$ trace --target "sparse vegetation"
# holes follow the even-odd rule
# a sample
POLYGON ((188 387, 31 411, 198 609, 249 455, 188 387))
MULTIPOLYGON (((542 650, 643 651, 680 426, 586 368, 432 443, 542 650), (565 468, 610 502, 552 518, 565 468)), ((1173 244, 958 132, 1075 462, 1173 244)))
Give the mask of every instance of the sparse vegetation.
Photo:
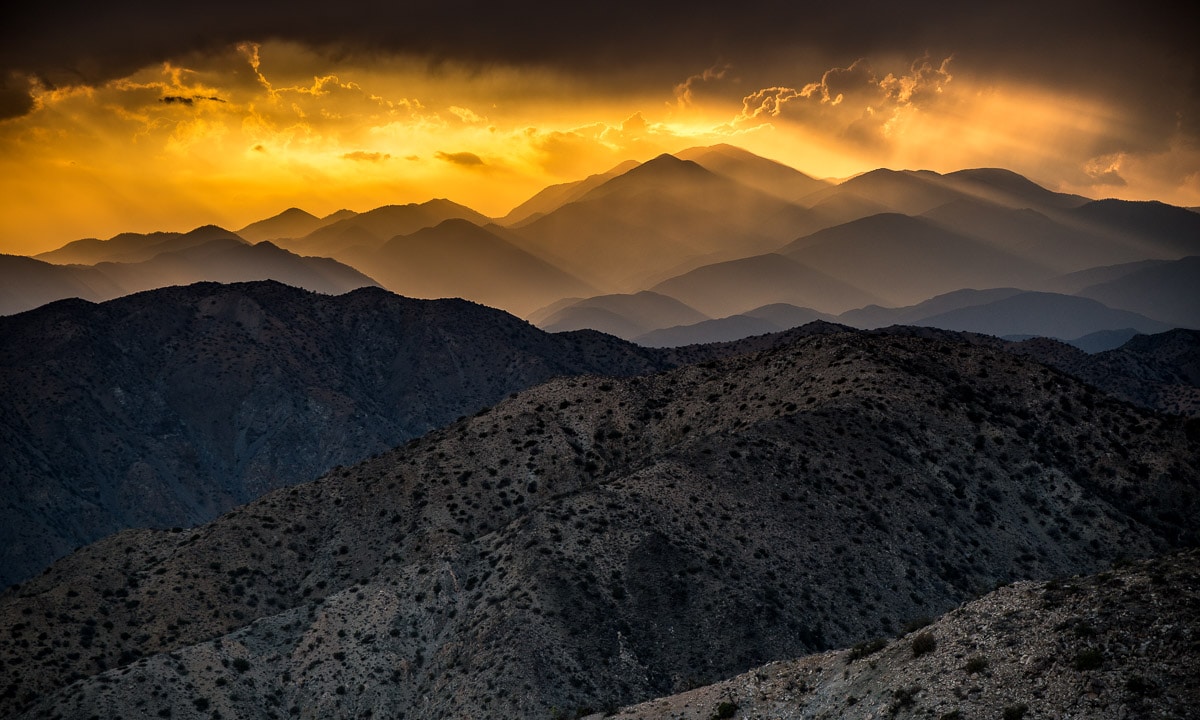
POLYGON ((912 651, 913 657, 919 657, 934 651, 936 649, 937 643, 933 634, 929 632, 922 632, 915 637, 912 642, 912 651))

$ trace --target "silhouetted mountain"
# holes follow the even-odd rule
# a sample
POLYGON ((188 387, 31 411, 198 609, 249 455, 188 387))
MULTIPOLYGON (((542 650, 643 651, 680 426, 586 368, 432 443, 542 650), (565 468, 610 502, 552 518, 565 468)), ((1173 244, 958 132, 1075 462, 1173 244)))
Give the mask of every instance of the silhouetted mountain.
POLYGON ((789 202, 796 202, 801 198, 828 187, 828 183, 811 177, 784 164, 756 155, 745 150, 728 144, 719 144, 706 147, 695 147, 673 154, 680 159, 694 162, 715 173, 726 177, 789 202))
POLYGON ((245 244, 245 240, 236 234, 214 225, 205 225, 186 233, 158 232, 148 234, 122 233, 108 240, 88 239, 74 241, 56 250, 36 255, 36 259, 62 265, 72 264, 91 265, 106 262, 136 263, 148 260, 164 252, 174 252, 184 250, 216 240, 232 240, 245 244))
POLYGON ((500 225, 508 227, 518 227, 578 199, 591 190, 607 181, 636 167, 639 163, 631 160, 622 163, 605 173, 593 174, 582 180, 552 185, 540 191, 528 200, 516 207, 505 216, 497 220, 500 225))
POLYGON ((822 312, 833 313, 882 301, 879 297, 788 257, 776 254, 767 254, 704 266, 656 284, 651 290, 676 298, 710 316, 722 317, 740 314, 764 305, 783 303, 812 308, 822 312))
POLYGON ((1149 268, 1171 262, 1166 260, 1144 260, 1116 265, 1095 267, 1048 279, 1033 289, 1064 294, 1075 294, 1088 287, 1116 280, 1135 271, 1149 268))
POLYGON ((621 710, 613 715, 631 720, 710 720, 715 717, 774 718, 784 720, 837 717, 852 720, 898 716, 945 718, 1071 717, 1110 720, 1133 717, 1187 720, 1200 705, 1200 673, 1196 673, 1197 651, 1186 629, 1199 626, 1200 552, 1192 549, 1144 562, 1125 563, 1097 575, 1018 583, 999 589, 897 639, 882 637, 841 651, 766 665, 729 680, 621 710))
POLYGON ((664 367, 659 355, 596 333, 549 335, 504 313, 466 302, 410 300, 373 288, 335 297, 317 295, 275 283, 228 285, 202 284, 148 292, 97 305, 69 300, 0 320, 0 476, 5 504, 0 509, 0 585, 23 579, 75 547, 127 527, 192 525, 274 488, 309 479, 335 465, 357 461, 555 375, 586 373, 629 374, 664 367))
POLYGON ((1088 198, 1052 192, 1011 171, 995 168, 984 168, 958 171, 944 175, 929 170, 901 171, 880 169, 861 174, 830 188, 816 192, 802 199, 801 203, 809 207, 844 194, 865 198, 884 205, 891 211, 909 215, 920 215, 952 202, 965 200, 980 201, 1011 209, 1029 209, 1045 212, 1064 211, 1079 207, 1088 202, 1088 198))
POLYGON ((252 242, 303 237, 324 226, 353 217, 358 214, 348 210, 341 210, 321 218, 297 208, 290 208, 275 216, 252 223, 238 231, 239 236, 252 242))
POLYGON ((1101 330, 1067 341, 1071 345, 1090 354, 1111 350, 1121 347, 1141 332, 1130 328, 1111 330, 1101 330))
POLYGON ((1070 211, 1068 216, 1095 230, 1126 241, 1138 243, 1142 251, 1142 257, 1168 259, 1176 259, 1187 256, 1200 255, 1200 215, 1185 209, 1153 201, 1140 202, 1109 199, 1090 202, 1070 211))
MULTIPOLYGON (((890 213, 867 217, 799 238, 779 251, 783 255, 854 287, 861 288, 892 305, 910 305, 936 295, 964 288, 1016 287, 1051 275, 1048 269, 984 242, 963 236, 925 219, 890 213)), ((823 311, 827 308, 806 303, 823 311)))
POLYGON ((1130 328, 1143 333, 1157 333, 1170 329, 1169 325, 1128 311, 1112 309, 1098 302, 1084 298, 1047 293, 1023 292, 1008 297, 983 304, 965 307, 925 317, 912 323, 952 330, 982 333, 1003 337, 1036 335, 1068 340, 1099 331, 1130 328))
MULTIPOLYGON (((183 250, 161 251, 146 261, 126 263, 103 262, 94 266, 56 265, 14 256, 0 256, 0 315, 22 312, 53 301, 73 297, 98 302, 149 289, 206 281, 229 282, 273 280, 321 293, 340 294, 357 288, 375 285, 375 281, 354 269, 327 258, 300 257, 266 242, 251 245, 227 234, 196 244, 185 244, 183 250)), ((196 235, 215 234, 202 227, 196 235)))
POLYGON ((179 251, 162 253, 147 261, 139 263, 100 263, 94 267, 112 279, 124 289, 124 294, 174 285, 184 285, 207 281, 227 283, 273 280, 295 287, 326 294, 341 294, 354 289, 377 285, 373 279, 348 266, 325 257, 302 257, 281 248, 266 240, 253 246, 229 238, 210 242, 179 251))
POLYGON ((655 330, 634 338, 634 342, 650 347, 677 347, 686 345, 728 342, 756 335, 779 332, 810 323, 817 320, 832 321, 832 316, 807 308, 803 308, 784 303, 778 303, 754 309, 738 315, 655 330))
POLYGON ((1025 291, 1014 288, 995 288, 986 290, 960 290, 936 296, 915 305, 898 308, 886 308, 876 305, 868 306, 842 313, 836 318, 840 322, 860 329, 872 329, 895 325, 909 325, 918 323, 926 318, 963 308, 978 306, 1017 295, 1025 291))
POLYGON ((499 236, 466 220, 452 219, 408 235, 396 236, 377 249, 359 248, 345 250, 340 257, 358 268, 370 268, 379 282, 388 289, 408 297, 423 298, 457 297, 474 301, 518 315, 523 315, 565 296, 591 295, 595 289, 547 262, 521 249, 499 236))
POLYGON ((615 294, 592 297, 569 304, 547 315, 537 325, 548 332, 559 332, 589 328, 617 336, 628 340, 659 328, 692 323, 707 319, 705 315, 674 298, 648 291, 633 294, 615 294))
POLYGON ((1200 255, 1143 267, 1122 275, 1118 278, 1083 288, 1077 295, 1096 300, 1110 307, 1128 310, 1179 327, 1200 328, 1200 255))
POLYGON ((0 255, 0 315, 11 315, 58 300, 74 297, 94 301, 121 295, 125 292, 113 280, 94 268, 78 266, 65 267, 23 256, 0 255))
POLYGON ((384 206, 333 222, 299 238, 279 239, 277 244, 298 253, 340 258, 343 252, 358 247, 377 249, 393 237, 411 234, 421 229, 435 226, 449 219, 465 219, 477 225, 487 224, 491 220, 471 209, 444 199, 434 199, 426 202, 384 206))
MULTIPOLYGON (((991 247, 1009 253, 1050 271, 1061 273, 1138 260, 1145 257, 1144 251, 1132 243, 1053 219, 1035 210, 1009 208, 973 199, 954 200, 924 213, 923 217, 957 233, 986 243, 991 247)), ((1026 289, 1040 289, 1026 283, 1026 289)))
MULTIPOLYGON (((1143 412, 1030 360, 965 342, 844 332, 810 337, 761 353, 635 379, 568 378, 552 381, 374 459, 274 493, 192 531, 128 531, 81 550, 0 599, 0 652, 7 678, 0 711, 10 717, 187 716, 199 709, 232 718, 295 710, 323 717, 391 716, 400 707, 426 718, 575 715, 684 690, 778 660, 893 634, 914 618, 942 613, 1002 583, 1098 570, 1119 557, 1144 557, 1200 540, 1200 447, 1181 420, 1143 412)), ((1064 588, 1055 601, 1102 632, 1141 632, 1143 615, 1091 617, 1083 596, 1064 588)), ((1127 587, 1148 608, 1164 606, 1131 575, 1104 584, 1115 598, 1127 587)), ((996 627, 958 615, 991 648, 996 627)), ((1138 650, 1121 644, 1100 656, 1120 666, 1138 650)), ((952 662, 950 630, 930 659, 952 662)), ((379 333, 367 331, 347 343, 364 352, 379 333)), ((348 296, 356 302, 383 302, 384 292, 365 291, 348 296)), ((902 652, 883 650, 884 669, 902 652)))
POLYGON ((524 240, 524 248, 543 257, 601 290, 623 292, 641 290, 651 281, 690 263, 695 265, 765 252, 796 233, 790 227, 778 228, 778 217, 786 211, 803 209, 709 171, 697 164, 664 154, 598 186, 580 198, 516 230, 524 240))
POLYGON ((1077 195, 1050 191, 1019 174, 1003 168, 976 168, 952 172, 941 176, 942 182, 967 195, 1011 208, 1068 209, 1079 207, 1089 202, 1089 198, 1077 195))

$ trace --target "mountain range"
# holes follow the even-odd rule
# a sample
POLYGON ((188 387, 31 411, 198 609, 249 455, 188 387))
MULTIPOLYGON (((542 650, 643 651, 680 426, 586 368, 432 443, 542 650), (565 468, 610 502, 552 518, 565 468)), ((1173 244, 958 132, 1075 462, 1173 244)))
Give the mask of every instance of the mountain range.
POLYGON ((620 375, 663 369, 671 364, 663 356, 594 332, 549 335, 505 313, 462 301, 418 301, 369 287, 333 298, 267 282, 226 285, 208 283, 143 293, 96 305, 73 299, 0 320, 0 432, 5 450, 0 456, 5 498, 0 513, 0 585, 26 579, 69 550, 125 528, 195 525, 275 488, 314 478, 335 465, 353 463, 495 402, 510 393, 556 376, 589 373, 620 375))
POLYGON ((0 256, 0 715, 17 718, 541 717, 570 718, 1191 717, 1199 701, 1196 596, 1200 529, 1200 213, 1159 203, 1093 199, 1053 192, 1007 169, 877 170, 839 181, 819 179, 726 144, 659 156, 544 189, 497 220, 445 199, 317 216, 295 207, 232 232, 216 227, 78 241, 37 257, 0 256))
MULTIPOLYGON (((742 316, 768 305, 789 304, 831 317, 878 307, 898 311, 956 291, 1010 288, 1084 297, 1112 310, 1045 296, 1022 300, 1037 311, 1005 317, 1005 305, 950 318, 945 326, 1014 336, 1047 334, 1094 348, 1114 347, 1123 332, 1200 326, 1196 257, 1200 257, 1200 214, 1160 203, 1099 200, 1053 192, 1007 169, 981 168, 948 173, 879 169, 838 182, 821 180, 730 145, 692 148, 641 163, 629 161, 582 180, 547 187, 497 221, 445 199, 316 217, 295 207, 231 233, 217 228, 77 241, 37 258, 71 268, 34 267, 17 258, 2 258, 10 278, 0 312, 13 313, 64 296, 100 300, 143 289, 206 280, 273 279, 332 294, 375 282, 402 295, 423 298, 462 297, 541 322, 558 313, 550 327, 590 327, 633 339, 678 326, 742 316), (296 254, 332 258, 322 277, 229 254, 215 264, 197 264, 185 256, 155 264, 155 255, 185 251, 216 240, 269 243, 296 254), (647 291, 672 298, 699 314, 691 317, 656 315, 632 304, 600 312, 614 294, 636 296, 647 291), (1063 318, 1058 324, 1026 322, 1038 316, 1063 318)), ((748 334, 775 328, 761 321, 725 321, 722 339, 741 326, 748 334)), ((673 342, 692 341, 686 330, 672 330, 673 342)))
MULTIPOLYGON (((0 710, 11 717, 126 715, 265 717, 272 715, 449 717, 582 715, 712 683, 769 663, 891 635, 918 618, 938 615, 1007 582, 1099 571, 1119 558, 1146 557, 1200 541, 1200 435, 1184 419, 1143 411, 1023 356, 940 331, 870 334, 827 326, 757 353, 705 360, 657 375, 629 378, 567 377, 540 385, 372 459, 266 495, 198 528, 119 532, 60 561, 41 575, 0 594, 0 654, 7 679, 0 710)), ((954 661, 952 618, 934 628, 943 649, 920 666, 922 673, 954 661)), ((891 689, 884 685, 853 685, 870 709, 891 689)), ((886 674, 908 649, 912 636, 880 654, 886 674)), ((1125 668, 1126 649, 1102 649, 1101 661, 1125 668)), ((1083 617, 1098 632, 1113 633, 1115 619, 1083 617)), ((1144 671, 1155 688, 1170 677, 1168 667, 1144 671)), ((1144 643, 1171 635, 1140 626, 1144 643)), ((372 289, 347 296, 361 302, 382 297, 372 289)), ((1067 603, 1087 602, 1064 590, 1067 603)))

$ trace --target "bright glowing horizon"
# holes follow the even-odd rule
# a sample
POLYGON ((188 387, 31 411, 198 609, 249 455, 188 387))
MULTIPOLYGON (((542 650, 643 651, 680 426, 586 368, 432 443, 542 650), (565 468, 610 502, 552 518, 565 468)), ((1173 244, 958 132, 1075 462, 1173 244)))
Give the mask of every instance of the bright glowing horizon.
POLYGON ((210 222, 234 230, 296 206, 321 217, 342 208, 358 211, 443 197, 498 218, 543 188, 607 170, 622 162, 719 142, 735 145, 819 178, 842 178, 881 167, 950 171, 987 166, 1010 168, 1055 191, 1200 206, 1200 152, 1180 134, 1144 144, 1132 110, 1086 93, 1072 94, 958 70, 963 53, 941 57, 849 57, 837 65, 804 72, 746 74, 732 62, 624 90, 557 68, 492 64, 482 68, 397 55, 333 58, 296 42, 242 43, 149 66, 104 83, 34 87, 32 111, 0 122, 0 197, 5 197, 0 253, 36 254, 84 237, 108 238, 120 232, 185 231, 210 222))

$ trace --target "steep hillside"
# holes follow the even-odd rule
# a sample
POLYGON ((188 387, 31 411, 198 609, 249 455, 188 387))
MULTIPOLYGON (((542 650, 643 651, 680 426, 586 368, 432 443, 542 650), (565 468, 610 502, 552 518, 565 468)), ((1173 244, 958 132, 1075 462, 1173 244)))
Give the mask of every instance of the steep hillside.
POLYGON ((595 333, 550 336, 505 313, 461 301, 416 301, 371 288, 332 298, 273 283, 227 285, 204 284, 149 292, 98 305, 69 300, 0 320, 0 484, 0 586, 24 579, 71 549, 127 527, 194 525, 274 488, 313 478, 335 465, 355 462, 553 376, 584 373, 631 374, 662 368, 662 361, 644 350, 595 333))
POLYGON ((1029 340, 1012 346, 1013 351, 1027 354, 1082 379, 1115 396, 1142 406, 1189 417, 1200 417, 1200 331, 1178 329, 1151 335, 1137 335, 1119 348, 1090 355, 1050 340, 1042 339, 1029 340))
POLYGON ((739 677, 672 697, 658 699, 608 715, 621 720, 708 720, 712 717, 863 720, 882 717, 983 718, 1084 718, 1103 720, 1135 717, 1186 720, 1200 707, 1200 652, 1200 552, 1191 550, 1148 561, 1122 565, 1102 574, 1041 582, 1022 582, 1001 588, 897 639, 881 638, 848 649, 763 666, 739 677))
POLYGON ((125 532, 84 549, 0 598, 0 655, 8 680, 0 711, 14 717, 120 715, 258 717, 543 717, 585 714, 706 684, 770 662, 895 633, 912 619, 941 613, 1004 582, 1098 570, 1119 556, 1142 557, 1196 541, 1200 518, 1200 444, 1179 419, 1147 414, 1027 359, 975 345, 932 338, 823 332, 765 352, 634 379, 569 378, 552 381, 369 461, 269 495, 195 530, 125 532))

